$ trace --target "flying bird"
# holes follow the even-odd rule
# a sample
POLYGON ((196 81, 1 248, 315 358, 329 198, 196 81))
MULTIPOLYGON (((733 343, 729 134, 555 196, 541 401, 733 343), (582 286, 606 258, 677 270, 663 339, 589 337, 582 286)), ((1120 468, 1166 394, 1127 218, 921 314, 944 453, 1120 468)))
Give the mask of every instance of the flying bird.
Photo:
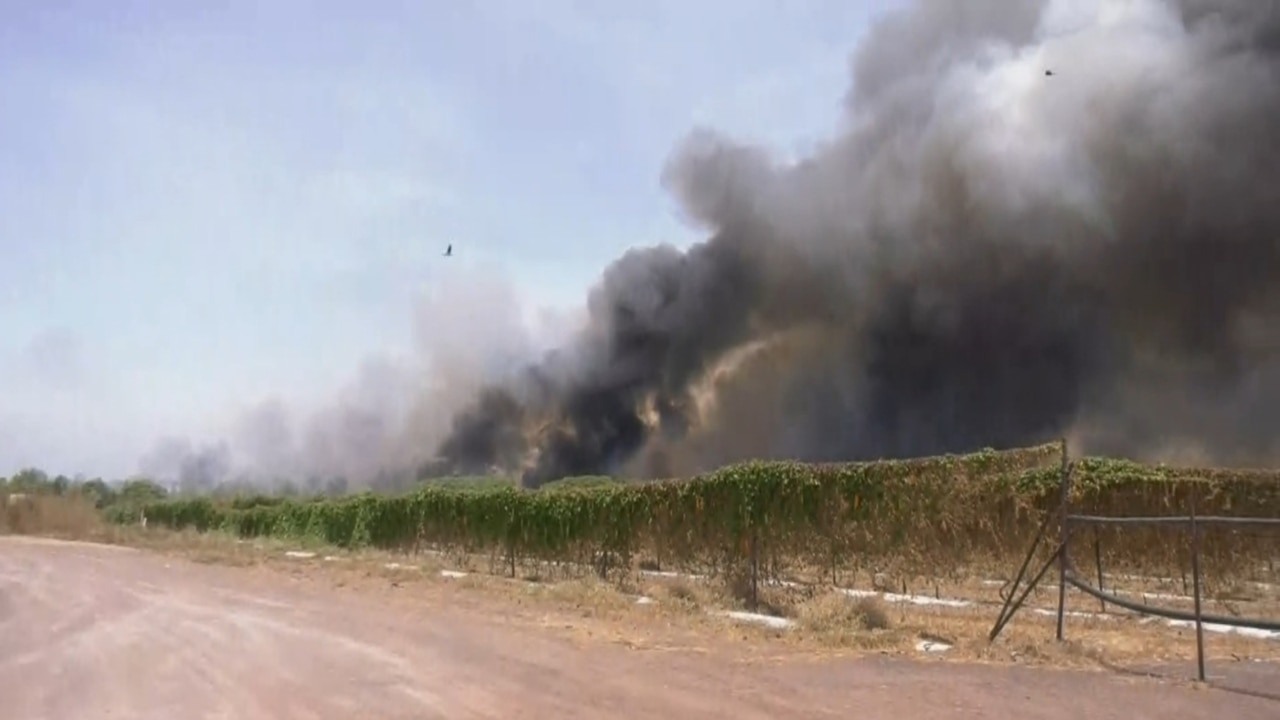
POLYGON ((1045 75, 1048 76, 1053 76, 1054 74, 1052 70, 1046 69, 1045 71, 1045 75))
POLYGON ((452 255, 452 244, 449 244, 446 249, 446 250, 443 254, 444 256, 449 257, 452 255))

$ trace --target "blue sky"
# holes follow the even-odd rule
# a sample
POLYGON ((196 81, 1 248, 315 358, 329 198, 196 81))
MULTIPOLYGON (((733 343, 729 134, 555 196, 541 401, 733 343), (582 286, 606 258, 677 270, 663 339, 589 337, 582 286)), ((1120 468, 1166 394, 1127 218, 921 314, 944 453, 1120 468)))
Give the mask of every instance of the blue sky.
POLYGON ((119 475, 135 471, 137 457, 160 434, 217 434, 237 407, 270 395, 303 400, 331 393, 372 353, 406 350, 414 305, 445 273, 499 271, 535 306, 573 308, 607 262, 632 245, 694 240, 658 179, 673 144, 695 125, 706 125, 792 154, 829 135, 838 123, 850 52, 878 3, 790 0, 454 2, 159 2, 48 2, 0 3, 0 475, 33 464, 55 472, 119 475), (439 257, 450 242, 458 257, 439 257))

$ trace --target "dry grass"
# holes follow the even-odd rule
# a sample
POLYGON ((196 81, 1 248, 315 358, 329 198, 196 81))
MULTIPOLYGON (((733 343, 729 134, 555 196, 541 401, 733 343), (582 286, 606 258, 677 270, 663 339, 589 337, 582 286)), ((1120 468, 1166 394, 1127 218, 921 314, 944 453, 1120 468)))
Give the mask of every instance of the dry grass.
POLYGON ((24 495, 0 495, 0 534, 14 534, 42 536, 73 540, 87 540, 112 543, 118 542, 122 534, 122 528, 106 523, 91 501, 83 497, 71 495, 65 496, 38 494, 24 495))
MULTIPOLYGON (((929 657, 990 662, 1085 667, 1098 667, 1103 663, 1135 665, 1167 660, 1187 660, 1195 655, 1194 631, 1118 612, 1102 617, 1068 617, 1066 643, 1054 641, 1054 616, 1039 612, 1052 603, 1035 603, 1021 611, 993 644, 986 638, 999 611, 998 598, 962 608, 886 602, 878 596, 854 598, 833 589, 760 587, 761 611, 794 620, 796 629, 788 631, 745 625, 718 618, 708 623, 709 612, 742 607, 740 584, 679 578, 655 580, 644 591, 657 602, 645 611, 666 618, 682 616, 680 622, 693 627, 716 627, 723 636, 752 641, 767 638, 807 650, 868 652, 921 656, 920 641, 942 642, 953 647, 945 653, 929 657)), ((1262 658, 1280 659, 1280 643, 1249 637, 1208 633, 1205 638, 1210 659, 1262 658)), ((1076 596, 1071 604, 1077 612, 1098 610, 1090 599, 1076 596)), ((1056 599, 1056 591, 1041 593, 1043 600, 1056 599)), ((995 588, 979 586, 994 596, 995 588)))
POLYGON ((652 585, 655 590, 650 590, 649 595, 667 599, 686 606, 697 608, 707 604, 709 593, 700 592, 692 581, 680 577, 669 582, 652 585))
POLYGON ((153 531, 140 533, 132 544, 155 551, 177 554, 198 563, 245 567, 265 564, 277 548, 243 542, 229 535, 218 533, 198 533, 194 531, 169 532, 159 533, 153 531))
POLYGON ((795 616, 803 628, 819 634, 840 634, 851 630, 856 632, 888 630, 893 622, 884 601, 877 597, 851 598, 843 593, 829 591, 817 595, 795 607, 795 616))

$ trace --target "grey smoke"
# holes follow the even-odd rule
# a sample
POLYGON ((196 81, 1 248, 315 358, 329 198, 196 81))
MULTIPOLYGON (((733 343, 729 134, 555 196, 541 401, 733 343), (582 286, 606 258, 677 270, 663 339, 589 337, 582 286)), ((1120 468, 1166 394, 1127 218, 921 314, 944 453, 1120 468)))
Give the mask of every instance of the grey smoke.
POLYGON ((311 405, 294 398, 270 397, 251 404, 237 414, 221 439, 202 443, 179 437, 161 438, 139 462, 140 473, 197 490, 230 484, 276 490, 291 486, 306 491, 341 488, 401 489, 411 484, 449 429, 450 420, 483 386, 510 375, 536 355, 539 349, 563 334, 564 320, 552 315, 523 318, 524 305, 507 279, 490 268, 451 264, 424 292, 414 310, 410 349, 402 354, 372 353, 338 391, 311 405))
POLYGON ((428 473, 523 469, 529 485, 564 475, 615 472, 648 475, 680 474, 751 456, 830 460, 925 454, 1029 443, 1068 433, 1093 452, 1255 463, 1279 456, 1280 372, 1273 363, 1280 327, 1280 3, 1267 0, 1134 0, 1127 2, 986 0, 915 3, 877 23, 855 52, 842 133, 800 163, 783 164, 762 150, 699 128, 676 150, 663 179, 708 238, 685 252, 664 246, 631 250, 609 267, 588 298, 586 326, 571 341, 518 375, 476 390, 474 401, 457 416, 428 473))
POLYGON ((176 486, 180 490, 192 492, 205 492, 226 481, 231 468, 231 457, 230 450, 226 443, 215 443, 195 446, 188 438, 172 437, 160 438, 153 447, 139 462, 139 469, 144 475, 176 486))

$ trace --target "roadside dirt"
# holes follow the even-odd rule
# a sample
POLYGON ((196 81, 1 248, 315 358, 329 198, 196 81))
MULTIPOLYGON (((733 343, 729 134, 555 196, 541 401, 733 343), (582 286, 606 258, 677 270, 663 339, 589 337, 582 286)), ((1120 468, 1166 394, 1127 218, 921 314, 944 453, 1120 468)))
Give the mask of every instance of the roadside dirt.
POLYGON ((465 591, 431 590, 411 601, 402 598, 417 586, 375 594, 343 592, 269 568, 219 567, 124 548, 21 538, 0 538, 0 714, 11 720, 92 720, 96 718, 235 718, 239 720, 302 718, 749 718, 920 717, 935 720, 983 717, 1066 718, 1275 718, 1280 707, 1275 701, 1167 682, 1101 673, 880 658, 826 658, 742 653, 730 646, 623 642, 551 631, 536 614, 487 599, 470 601, 465 591))

